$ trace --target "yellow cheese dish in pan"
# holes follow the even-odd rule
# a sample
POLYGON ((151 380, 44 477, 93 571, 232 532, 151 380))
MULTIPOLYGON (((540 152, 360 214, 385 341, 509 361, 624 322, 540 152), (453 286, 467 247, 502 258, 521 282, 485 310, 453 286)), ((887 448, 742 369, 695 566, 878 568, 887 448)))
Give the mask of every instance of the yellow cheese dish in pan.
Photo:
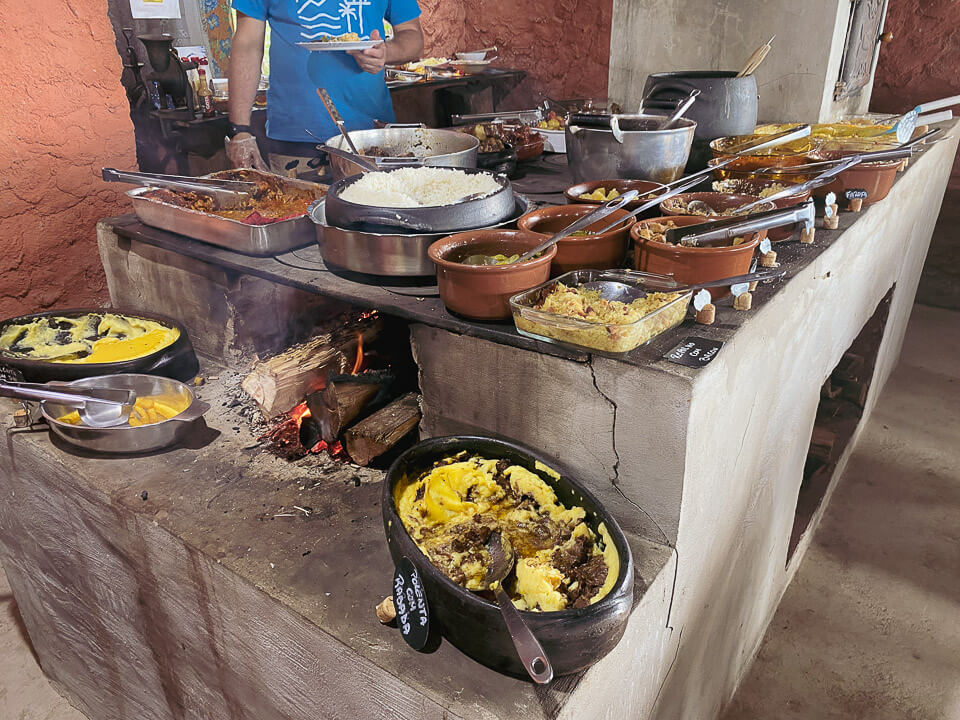
POLYGON ((149 355, 174 343, 179 338, 179 330, 150 320, 105 312, 72 317, 49 316, 38 318, 28 323, 7 325, 0 331, 0 353, 24 359, 63 363, 107 363, 131 360, 149 355))
MULTIPOLYGON (((462 453, 444 460, 414 480, 397 486, 395 500, 398 512, 407 531, 431 562, 452 580, 469 590, 486 590, 485 575, 491 559, 485 545, 495 530, 513 547, 516 558, 515 574, 509 575, 503 586, 519 610, 550 611, 584 607, 600 600, 611 591, 619 575, 619 557, 607 529, 600 523, 595 533, 585 521, 587 512, 581 507, 564 507, 553 490, 537 473, 503 459, 472 457, 462 453)), ((537 470, 558 477, 554 471, 538 463, 537 470)))

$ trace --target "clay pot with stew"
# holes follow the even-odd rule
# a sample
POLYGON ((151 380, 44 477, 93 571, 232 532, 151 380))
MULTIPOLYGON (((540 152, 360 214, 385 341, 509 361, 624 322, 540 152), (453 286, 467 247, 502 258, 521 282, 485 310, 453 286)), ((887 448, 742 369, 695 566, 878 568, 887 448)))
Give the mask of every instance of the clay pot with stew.
MULTIPOLYGON (((551 266, 551 275, 556 276, 576 269, 608 269, 622 267, 625 260, 631 227, 636 223, 634 217, 610 231, 600 234, 590 234, 564 238, 556 245, 557 251, 551 266)), ((542 240, 562 230, 580 218, 597 209, 599 205, 572 205, 545 207, 523 215, 517 222, 520 229, 538 234, 542 240)), ((621 209, 615 211, 601 220, 588 226, 586 232, 596 232, 615 220, 628 216, 627 211, 621 209)))
MULTIPOLYGON (((634 243, 634 269, 648 272, 671 275, 679 282, 692 284, 745 274, 749 272, 755 250, 765 235, 765 231, 749 235, 744 242, 738 245, 718 247, 688 247, 668 244, 651 240, 644 240, 640 235, 640 229, 651 223, 667 224, 672 221, 676 226, 681 227, 703 223, 705 218, 698 216, 667 216, 640 221, 630 230, 634 243)), ((729 294, 729 287, 710 289, 713 298, 721 298, 729 294)))
POLYGON ((436 264, 439 294, 448 310, 471 319, 485 321, 503 320, 512 317, 508 298, 549 280, 551 263, 557 252, 556 246, 547 249, 538 257, 528 261, 499 265, 467 265, 461 261, 472 255, 522 255, 544 241, 541 236, 528 232, 513 230, 473 230, 452 235, 436 241, 428 247, 428 256, 436 264))

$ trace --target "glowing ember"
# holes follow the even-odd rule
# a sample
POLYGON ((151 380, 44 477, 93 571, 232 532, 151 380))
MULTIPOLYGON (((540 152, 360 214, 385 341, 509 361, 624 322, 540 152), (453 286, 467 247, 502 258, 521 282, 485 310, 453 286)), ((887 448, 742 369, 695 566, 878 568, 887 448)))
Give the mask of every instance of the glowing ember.
POLYGON ((306 403, 301 403, 288 412, 290 419, 296 423, 298 428, 301 424, 303 419, 311 416, 310 410, 306 403))

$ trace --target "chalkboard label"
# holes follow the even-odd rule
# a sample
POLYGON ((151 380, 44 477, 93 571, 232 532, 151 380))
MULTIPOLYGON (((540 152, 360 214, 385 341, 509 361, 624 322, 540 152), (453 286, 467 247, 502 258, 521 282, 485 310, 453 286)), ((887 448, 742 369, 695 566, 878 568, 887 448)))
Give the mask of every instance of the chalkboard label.
POLYGON ((393 586, 393 594, 398 626, 405 641, 416 650, 420 650, 426 645, 429 634, 429 612, 426 595, 418 572, 412 562, 404 556, 395 567, 393 586))
POLYGON ((671 362, 689 367, 703 367, 714 359, 722 346, 723 342, 695 336, 687 338, 664 355, 665 359, 671 362))
POLYGON ((847 200, 858 199, 865 199, 869 196, 865 189, 848 189, 844 191, 844 195, 847 200))

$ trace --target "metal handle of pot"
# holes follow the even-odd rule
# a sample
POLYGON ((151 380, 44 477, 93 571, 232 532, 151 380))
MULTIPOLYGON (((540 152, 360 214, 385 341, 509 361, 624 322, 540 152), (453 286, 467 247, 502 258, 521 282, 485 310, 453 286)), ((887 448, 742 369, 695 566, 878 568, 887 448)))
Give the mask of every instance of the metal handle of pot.
POLYGON ((687 247, 706 247, 723 243, 737 236, 797 223, 802 223, 806 228, 813 227, 815 219, 815 212, 813 200, 808 200, 803 203, 794 207, 760 213, 741 221, 719 227, 714 226, 702 232, 686 234, 679 238, 681 245, 687 247))
POLYGON ((383 125, 383 129, 400 128, 426 129, 426 125, 423 123, 395 123, 386 123, 383 125))
POLYGON ((588 213, 521 256, 516 262, 521 262, 529 260, 535 257, 550 246, 600 220, 634 200, 639 196, 639 191, 631 190, 618 197, 605 203, 588 213))
POLYGON ((372 206, 366 206, 361 210, 356 210, 357 216, 354 222, 366 222, 388 226, 414 230, 427 233, 436 232, 432 227, 416 218, 410 216, 401 212, 397 209, 387 208, 376 208, 372 206))
POLYGON ((666 92, 676 92, 682 97, 687 95, 692 89, 689 84, 683 83, 663 81, 656 81, 647 92, 644 99, 641 103, 641 107, 648 102, 676 102, 676 100, 670 99, 657 99, 656 95, 666 92))
POLYGON ((180 422, 191 422, 197 419, 206 413, 210 409, 210 405, 206 402, 195 399, 186 410, 168 419, 180 422))
POLYGON ((498 585, 495 591, 495 595, 508 631, 524 667, 532 679, 539 684, 549 683, 553 678, 553 671, 552 666, 541 645, 532 632, 526 625, 513 603, 502 586, 498 585))

